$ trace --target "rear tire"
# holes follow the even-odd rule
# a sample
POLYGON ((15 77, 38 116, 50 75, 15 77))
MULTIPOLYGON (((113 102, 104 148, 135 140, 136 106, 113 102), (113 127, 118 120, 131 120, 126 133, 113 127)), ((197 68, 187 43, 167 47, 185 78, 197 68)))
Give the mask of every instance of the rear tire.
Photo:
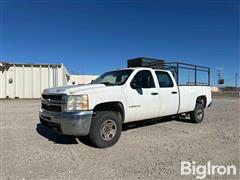
POLYGON ((191 120, 195 123, 201 123, 203 121, 204 117, 204 109, 202 104, 197 103, 195 107, 194 111, 190 112, 190 116, 191 120))
POLYGON ((117 114, 117 112, 107 111, 98 111, 94 117, 92 119, 89 135, 89 139, 92 144, 97 147, 102 148, 106 148, 112 146, 117 142, 120 137, 122 129, 122 119, 117 114))

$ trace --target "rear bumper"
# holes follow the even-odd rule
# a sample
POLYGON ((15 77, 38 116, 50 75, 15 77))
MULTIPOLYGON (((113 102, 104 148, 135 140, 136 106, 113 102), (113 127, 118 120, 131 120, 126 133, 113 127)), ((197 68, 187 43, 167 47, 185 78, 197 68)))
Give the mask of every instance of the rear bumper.
POLYGON ((92 116, 93 112, 91 111, 70 112, 60 113, 55 113, 46 111, 41 109, 39 113, 40 122, 45 126, 49 128, 50 129, 57 131, 62 134, 67 135, 80 136, 84 135, 88 135, 90 128, 92 116))

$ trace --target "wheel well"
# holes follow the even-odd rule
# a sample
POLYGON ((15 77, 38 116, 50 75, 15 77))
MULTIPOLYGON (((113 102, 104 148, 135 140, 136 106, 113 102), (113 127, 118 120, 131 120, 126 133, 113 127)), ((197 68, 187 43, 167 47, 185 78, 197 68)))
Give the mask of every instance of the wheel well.
POLYGON ((121 116, 122 120, 124 121, 125 116, 123 104, 121 102, 117 102, 117 101, 115 102, 109 102, 101 103, 95 106, 93 110, 93 112, 102 111, 113 111, 118 112, 118 115, 121 116))
POLYGON ((199 96, 196 101, 196 103, 198 103, 202 104, 205 109, 207 101, 207 100, 206 96, 199 96))

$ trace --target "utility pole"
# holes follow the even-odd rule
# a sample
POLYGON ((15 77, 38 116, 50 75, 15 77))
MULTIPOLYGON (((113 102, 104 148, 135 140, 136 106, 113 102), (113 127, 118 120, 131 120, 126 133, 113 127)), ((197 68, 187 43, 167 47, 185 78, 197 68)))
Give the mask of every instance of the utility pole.
POLYGON ((235 78, 235 88, 237 92, 238 79, 238 73, 236 73, 235 78))
POLYGON ((217 71, 216 76, 217 74, 217 79, 218 89, 220 85, 220 82, 219 84, 220 80, 221 78, 222 80, 222 72, 220 72, 224 69, 220 67, 217 67, 216 69, 217 71))

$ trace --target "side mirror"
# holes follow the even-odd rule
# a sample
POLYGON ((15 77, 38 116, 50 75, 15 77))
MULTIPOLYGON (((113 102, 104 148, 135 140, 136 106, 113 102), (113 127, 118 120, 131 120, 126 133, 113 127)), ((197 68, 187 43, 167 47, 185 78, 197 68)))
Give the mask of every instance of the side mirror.
POLYGON ((130 83, 131 88, 136 89, 140 89, 141 87, 134 81, 130 83))

